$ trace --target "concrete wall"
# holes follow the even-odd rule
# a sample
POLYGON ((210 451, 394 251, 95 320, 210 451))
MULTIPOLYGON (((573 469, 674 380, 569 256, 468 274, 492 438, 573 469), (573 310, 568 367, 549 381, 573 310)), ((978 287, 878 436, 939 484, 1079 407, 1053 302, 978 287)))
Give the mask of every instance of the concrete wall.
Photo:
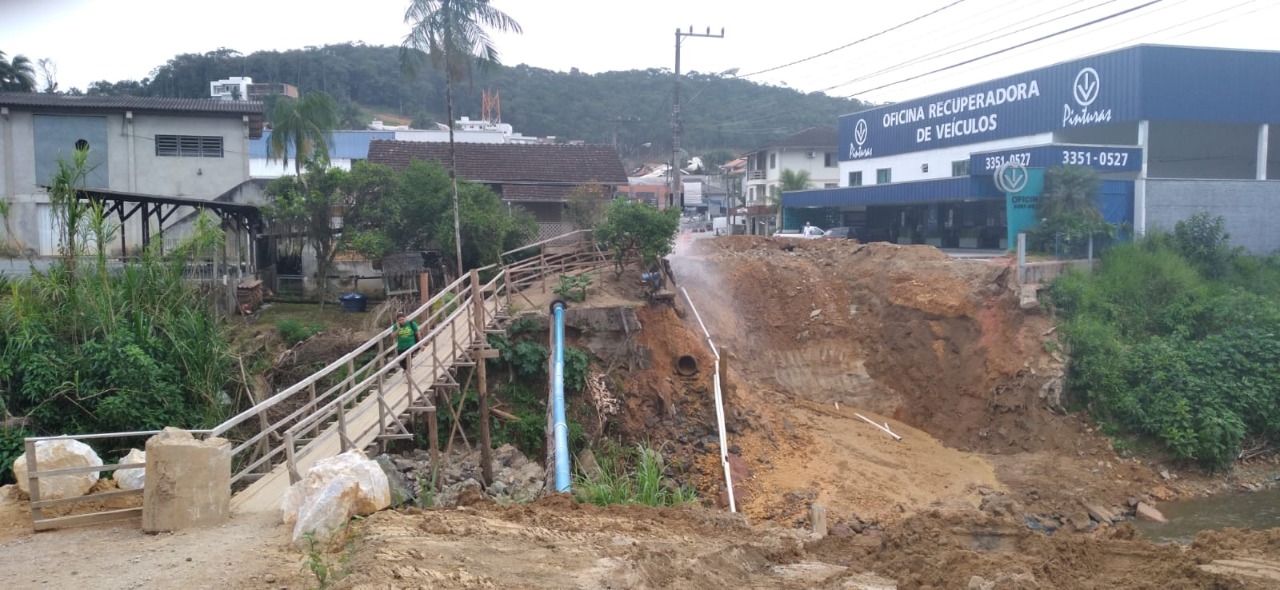
POLYGON ((1171 232, 1177 222, 1201 211, 1223 217, 1233 246, 1241 246, 1256 254, 1269 254, 1280 249, 1280 231, 1275 230, 1275 219, 1280 218, 1280 181, 1234 180, 1147 180, 1146 196, 1147 228, 1162 228, 1171 232))
POLYGON ((37 184, 49 184, 59 168, 59 159, 70 162, 77 144, 82 141, 91 149, 86 163, 89 169, 84 182, 87 188, 109 188, 110 169, 107 163, 110 147, 107 118, 102 116, 35 115, 32 121, 34 128, 34 179, 37 184))
POLYGON ((947 178, 952 176, 952 161, 969 161, 971 153, 1048 144, 1052 141, 1052 134, 1044 134, 984 142, 942 149, 930 150, 884 157, 840 162, 838 180, 841 187, 848 186, 849 172, 862 171, 862 185, 876 185, 877 169, 891 168, 891 179, 892 183, 947 178), (928 172, 921 170, 924 164, 928 165, 928 172))
MULTIPOLYGON (((248 145, 247 129, 239 117, 211 117, 135 114, 132 132, 136 184, 132 191, 145 194, 211 199, 231 189, 249 178, 248 145), (155 136, 166 134, 223 137, 224 157, 168 157, 156 155, 155 136)), ((127 160, 118 164, 123 168, 131 164, 127 160)), ((114 182, 112 188, 127 191, 114 182)), ((128 130, 122 125, 120 131, 128 135, 128 130)), ((113 169, 117 164, 113 157, 113 169)))

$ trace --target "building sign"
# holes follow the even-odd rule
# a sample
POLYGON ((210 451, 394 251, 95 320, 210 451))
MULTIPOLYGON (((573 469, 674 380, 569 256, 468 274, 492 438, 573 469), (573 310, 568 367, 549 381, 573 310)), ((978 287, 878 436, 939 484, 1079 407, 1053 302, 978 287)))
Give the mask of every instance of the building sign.
POLYGON ((841 160, 849 161, 1049 132, 1057 130, 1135 120, 1139 109, 1136 87, 1138 60, 1135 52, 1119 52, 1066 63, 930 97, 877 108, 841 117, 839 123, 841 160))
POLYGON ((1009 161, 998 168, 994 173, 992 179, 998 191, 1005 194, 1006 204, 1007 245, 1012 246, 1015 242, 1017 234, 1038 223, 1037 209, 1044 185, 1044 169, 1030 169, 1015 161, 1009 161))
POLYGON ((992 152, 981 152, 970 155, 970 174, 979 175, 991 174, 1004 164, 1015 163, 1028 168, 1049 168, 1061 166, 1077 166, 1090 168, 1100 172, 1132 172, 1141 170, 1142 158, 1142 149, 1134 147, 1088 145, 1046 145, 992 152))

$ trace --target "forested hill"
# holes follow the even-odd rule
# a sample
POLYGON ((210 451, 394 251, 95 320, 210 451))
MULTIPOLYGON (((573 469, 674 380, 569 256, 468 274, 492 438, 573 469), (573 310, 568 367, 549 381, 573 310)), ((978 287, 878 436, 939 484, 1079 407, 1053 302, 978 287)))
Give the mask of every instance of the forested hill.
MULTIPOLYGON (((243 55, 227 48, 203 54, 179 54, 141 81, 95 82, 85 92, 89 94, 123 94, 183 97, 208 97, 209 81, 247 75, 257 82, 281 82, 296 85, 302 91, 325 90, 344 104, 344 126, 359 128, 371 112, 408 117, 420 122, 445 120, 445 91, 441 75, 427 67, 411 78, 402 75, 397 47, 342 44, 285 51, 266 51, 243 55)), ((610 143, 616 128, 619 144, 630 149, 650 141, 654 147, 670 147, 672 82, 670 70, 658 69, 607 72, 598 74, 556 72, 524 65, 475 72, 473 82, 455 85, 455 116, 480 117, 482 88, 501 93, 502 120, 523 134, 610 143)), ((692 151, 719 148, 752 148, 812 126, 835 125, 838 116, 861 109, 860 102, 695 72, 683 77, 684 144, 692 151)))

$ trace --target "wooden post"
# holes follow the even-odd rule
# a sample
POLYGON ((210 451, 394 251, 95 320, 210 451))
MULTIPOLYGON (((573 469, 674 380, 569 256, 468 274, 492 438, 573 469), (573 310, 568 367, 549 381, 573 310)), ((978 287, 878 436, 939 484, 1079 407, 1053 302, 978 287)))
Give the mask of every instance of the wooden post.
MULTIPOLYGON (((315 381, 312 381, 309 386, 309 407, 308 414, 315 412, 316 388, 315 381)), ((318 437, 320 432, 320 423, 317 421, 312 430, 311 438, 314 439, 318 437)))
POLYGON ((430 459, 432 478, 432 489, 435 490, 438 483, 440 464, 440 457, 438 439, 438 429, 436 405, 439 397, 437 390, 433 390, 432 397, 437 398, 432 400, 431 409, 427 413, 430 459))
POLYGON ((31 516, 33 523, 43 520, 42 511, 38 506, 41 499, 39 477, 38 475, 39 469, 36 450, 36 441, 29 439, 25 440, 25 457, 27 462, 30 504, 31 506, 31 516))
MULTIPOLYGON (((475 354, 475 358, 478 381, 478 394, 479 406, 482 483, 487 487, 493 482, 491 445, 489 415, 487 377, 487 360, 483 354, 475 354)), ((482 352, 487 346, 487 340, 485 336, 484 299, 481 292, 481 287, 478 273, 474 268, 471 272, 471 286, 474 309, 474 322, 476 333, 476 338, 480 343, 478 347, 482 352)))
POLYGON ((301 478, 296 466, 294 444, 294 438, 292 432, 286 431, 284 438, 287 466, 290 482, 290 484, 297 483, 301 478))
POLYGON ((420 304, 426 304, 430 298, 430 281, 428 273, 422 272, 419 276, 419 284, 420 304))
POLYGON ((340 447, 342 453, 350 450, 349 440, 347 432, 344 403, 339 402, 337 405, 338 430, 340 441, 340 447))

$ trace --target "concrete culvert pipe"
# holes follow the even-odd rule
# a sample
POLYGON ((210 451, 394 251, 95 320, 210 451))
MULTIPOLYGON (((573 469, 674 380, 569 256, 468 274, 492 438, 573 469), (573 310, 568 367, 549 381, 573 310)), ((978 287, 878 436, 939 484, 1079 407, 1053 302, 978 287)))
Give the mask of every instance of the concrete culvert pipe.
POLYGON ((699 369, 696 358, 690 355, 681 355, 676 358, 675 368, 676 373, 682 376, 691 376, 697 373, 699 369))

